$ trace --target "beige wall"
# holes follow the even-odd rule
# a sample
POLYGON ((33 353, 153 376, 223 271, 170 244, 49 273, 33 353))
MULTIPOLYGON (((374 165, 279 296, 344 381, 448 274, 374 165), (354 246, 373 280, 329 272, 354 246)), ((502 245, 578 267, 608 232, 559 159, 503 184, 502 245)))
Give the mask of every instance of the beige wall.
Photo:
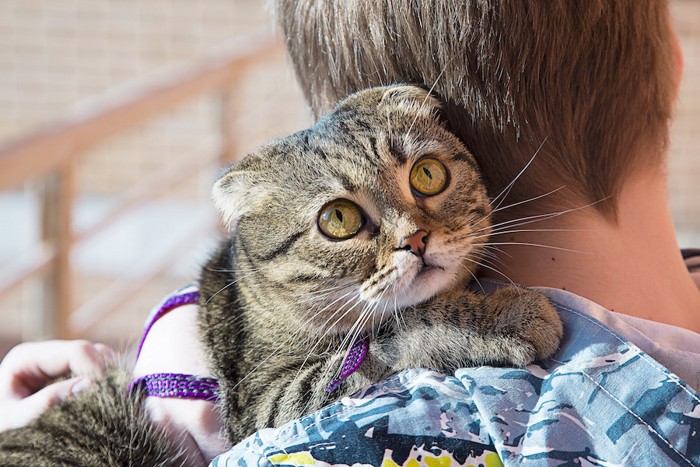
POLYGON ((672 212, 681 237, 681 243, 700 247, 700 2, 693 0, 674 0, 671 2, 675 26, 679 35, 685 58, 685 70, 671 134, 671 151, 669 169, 669 176, 672 212))
MULTIPOLYGON (((194 63, 221 47, 240 43, 252 36, 272 35, 273 30, 261 0, 0 0, 0 144, 59 118, 68 108, 84 106, 87 101, 130 83, 137 83, 167 68, 194 63)), ((85 214, 94 216, 94 202, 102 203, 103 197, 123 192, 126 187, 173 159, 216 151, 219 145, 220 111, 217 100, 205 98, 188 104, 157 120, 111 140, 85 156, 79 167, 78 188, 83 206, 85 197, 93 201, 86 209, 77 209, 78 218, 85 214)), ((209 192, 215 174, 202 172, 197 181, 176 187, 167 197, 159 198, 146 214, 132 216, 75 255, 74 300, 76 306, 94 297, 115 278, 117 268, 128 275, 150 259, 154 245, 142 239, 151 236, 171 237, 179 224, 198 222, 197 215, 210 207, 209 192), (149 227, 143 217, 151 214, 168 222, 149 227), (172 216, 182 218, 174 226, 172 216)), ((266 69, 257 69, 243 83, 236 104, 243 114, 237 123, 244 136, 238 143, 243 153, 269 139, 308 126, 310 118, 282 52, 266 69)), ((207 245, 193 245, 181 254, 182 264, 132 298, 87 337, 115 343, 137 337, 147 312, 166 293, 197 276, 199 262, 191 257, 194 250, 206 255, 207 245)), ((15 206, 0 206, 0 268, 25 251, 23 238, 36 236, 36 205, 2 197, 0 203, 14 202, 15 206)), ((0 300, 0 352, 19 337, 29 312, 37 306, 37 289, 30 283, 0 300)))
MULTIPOLYGON (((168 67, 199 59, 217 49, 255 35, 269 35, 274 31, 262 0, 1 0, 0 6, 0 143, 56 118, 66 109, 129 82, 136 82, 168 67)), ((218 142, 217 103, 207 99, 190 104, 163 118, 106 144, 85 159, 80 176, 82 192, 97 194, 108 194, 120 191, 135 179, 159 166, 165 161, 182 155, 215 150, 218 142)), ((240 95, 241 107, 247 111, 246 127, 252 130, 242 148, 249 149, 271 137, 283 135, 306 125, 309 118, 284 57, 280 56, 277 64, 259 72, 240 95), (287 117, 270 128, 265 115, 273 103, 275 115, 287 117)), ((197 196, 208 191, 194 187, 187 194, 197 196)))

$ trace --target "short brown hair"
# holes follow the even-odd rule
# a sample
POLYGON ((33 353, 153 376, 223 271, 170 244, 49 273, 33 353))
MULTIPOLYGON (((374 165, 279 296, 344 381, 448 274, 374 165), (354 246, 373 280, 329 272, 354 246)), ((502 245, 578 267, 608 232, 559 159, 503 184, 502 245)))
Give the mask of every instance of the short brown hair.
POLYGON ((446 116, 455 131, 477 158, 493 196, 509 184, 542 144, 542 151, 511 191, 515 199, 524 200, 564 186, 558 194, 557 204, 601 201, 595 207, 614 220, 620 187, 630 173, 662 162, 672 104, 674 58, 668 6, 663 0, 491 0, 381 0, 275 0, 277 18, 305 95, 317 115, 351 92, 370 86, 403 82, 431 84, 446 102, 446 116))

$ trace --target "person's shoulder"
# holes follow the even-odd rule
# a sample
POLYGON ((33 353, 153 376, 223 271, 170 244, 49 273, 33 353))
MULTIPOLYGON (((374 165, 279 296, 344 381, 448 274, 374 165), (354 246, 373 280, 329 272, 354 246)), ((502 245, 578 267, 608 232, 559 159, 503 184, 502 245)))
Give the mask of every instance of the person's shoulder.
POLYGON ((649 465, 700 465, 700 397, 681 380, 599 319, 589 301, 563 291, 545 290, 562 318, 565 332, 560 348, 552 358, 521 368, 478 367, 461 369, 450 376, 419 369, 404 371, 308 416, 277 429, 261 430, 218 458, 214 465, 309 465, 316 463, 341 464, 403 465, 414 458, 419 464, 431 459, 467 464, 498 465, 502 462, 526 462, 543 465, 554 459, 558 462, 627 464, 649 458, 649 465))
MULTIPOLYGON (((511 397, 513 391, 534 393, 533 401, 522 406, 526 411, 535 410, 544 417, 535 423, 542 423, 535 429, 531 426, 527 433, 528 444, 546 446, 550 456, 572 455, 571 444, 560 438, 558 433, 576 437, 579 444, 601 461, 625 464, 641 455, 654 460, 650 465, 700 465, 700 394, 634 343, 616 324, 617 315, 586 299, 562 290, 540 288, 550 299, 559 313, 564 325, 565 335, 558 352, 550 359, 539 366, 543 372, 539 375, 532 371, 516 371, 507 377, 518 386, 509 385, 509 392, 489 403, 493 408, 511 403, 524 403, 521 396, 511 397), (548 414, 540 413, 543 407, 557 408, 548 414)), ((505 374, 495 378, 479 377, 480 384, 496 384, 505 374)), ((517 423, 533 422, 532 416, 512 420, 517 423)))

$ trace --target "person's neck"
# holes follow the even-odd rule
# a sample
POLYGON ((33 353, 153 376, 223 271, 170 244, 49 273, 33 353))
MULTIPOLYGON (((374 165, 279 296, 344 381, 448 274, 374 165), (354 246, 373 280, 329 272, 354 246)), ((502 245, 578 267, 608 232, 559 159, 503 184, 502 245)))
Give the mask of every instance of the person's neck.
POLYGON ((555 218, 509 229, 521 231, 492 236, 490 243, 498 246, 496 265, 500 273, 483 267, 482 275, 501 280, 509 280, 527 286, 542 286, 562 289, 587 298, 610 310, 700 332, 700 292, 690 276, 680 255, 668 206, 665 182, 661 176, 637 177, 627 182, 620 198, 618 225, 608 222, 592 207, 574 211, 555 218), (540 244, 548 247, 516 245, 512 243, 540 244), (519 230, 540 230, 528 233, 519 230))

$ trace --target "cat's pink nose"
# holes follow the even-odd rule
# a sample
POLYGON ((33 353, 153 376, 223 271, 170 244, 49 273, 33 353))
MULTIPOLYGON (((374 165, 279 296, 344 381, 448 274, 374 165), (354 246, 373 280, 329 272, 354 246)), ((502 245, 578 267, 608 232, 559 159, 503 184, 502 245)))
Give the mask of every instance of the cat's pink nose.
POLYGON ((402 240, 398 248, 399 249, 409 251, 413 254, 417 256, 423 256, 426 246, 427 239, 430 233, 423 229, 419 229, 419 230, 408 236, 403 239, 402 240))

